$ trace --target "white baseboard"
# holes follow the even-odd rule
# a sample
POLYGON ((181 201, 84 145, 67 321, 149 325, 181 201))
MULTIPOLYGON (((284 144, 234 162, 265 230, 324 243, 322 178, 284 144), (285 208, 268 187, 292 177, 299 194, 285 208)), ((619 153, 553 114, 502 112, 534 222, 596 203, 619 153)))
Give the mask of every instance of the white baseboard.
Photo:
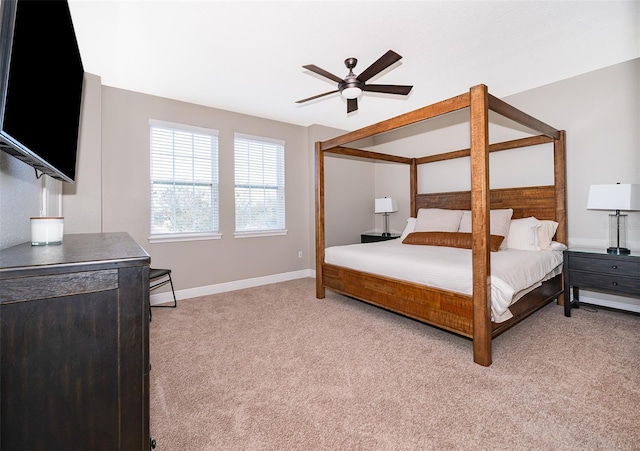
POLYGON ((640 305, 630 304, 632 303, 616 302, 616 301, 587 297, 580 295, 580 299, 579 302, 582 303, 601 306, 606 307, 638 313, 640 313, 640 305))
MULTIPOLYGON (((175 293, 177 300, 181 300, 232 291, 286 281, 309 277, 315 278, 315 270, 309 269, 297 271, 235 281, 181 290, 177 290, 175 293)), ((173 297, 171 291, 149 295, 151 305, 156 305, 168 303, 173 303, 173 297)))

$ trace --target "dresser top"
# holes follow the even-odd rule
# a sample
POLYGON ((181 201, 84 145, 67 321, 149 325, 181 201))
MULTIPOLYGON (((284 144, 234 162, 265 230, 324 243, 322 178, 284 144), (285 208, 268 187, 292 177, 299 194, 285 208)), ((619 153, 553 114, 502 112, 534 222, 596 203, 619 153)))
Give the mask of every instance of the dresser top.
POLYGON ((111 265, 119 263, 142 264, 149 264, 150 258, 144 249, 126 233, 122 232, 110 233, 72 234, 64 235, 62 245, 33 246, 28 242, 0 250, 0 273, 28 268, 34 270, 48 268, 52 266, 63 266, 89 264, 95 265, 102 263, 111 265))

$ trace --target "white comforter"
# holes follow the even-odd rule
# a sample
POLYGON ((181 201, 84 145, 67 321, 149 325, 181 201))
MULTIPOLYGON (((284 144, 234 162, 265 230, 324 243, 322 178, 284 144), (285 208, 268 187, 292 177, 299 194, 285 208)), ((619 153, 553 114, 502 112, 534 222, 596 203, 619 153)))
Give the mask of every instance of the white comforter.
MULTIPOLYGON (((447 290, 467 295, 472 295, 472 257, 471 250, 446 247, 402 244, 401 240, 388 241, 329 247, 325 251, 325 262, 331 264, 447 290)), ((491 308, 493 321, 501 322, 513 317, 507 308, 522 295, 542 282, 560 273, 562 268, 563 255, 562 251, 550 250, 546 251, 527 251, 508 249, 491 253, 491 308)))

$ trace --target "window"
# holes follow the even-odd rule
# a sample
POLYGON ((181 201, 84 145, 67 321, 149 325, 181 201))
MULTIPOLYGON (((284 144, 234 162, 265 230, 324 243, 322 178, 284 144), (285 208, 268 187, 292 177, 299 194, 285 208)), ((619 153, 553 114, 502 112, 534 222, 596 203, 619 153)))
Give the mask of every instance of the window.
POLYGON ((150 123, 151 163, 151 241, 169 241, 177 239, 187 239, 219 238, 218 150, 218 142, 217 131, 153 121, 150 123))
POLYGON ((284 161, 284 142, 238 134, 235 134, 234 154, 235 158, 235 224, 236 236, 249 236, 269 234, 285 234, 285 184, 284 161))

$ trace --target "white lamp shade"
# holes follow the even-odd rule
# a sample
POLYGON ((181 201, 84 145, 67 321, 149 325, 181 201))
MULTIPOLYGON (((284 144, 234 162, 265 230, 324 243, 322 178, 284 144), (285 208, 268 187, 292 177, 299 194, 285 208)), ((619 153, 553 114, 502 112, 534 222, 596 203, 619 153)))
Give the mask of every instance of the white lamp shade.
POLYGON ((375 200, 375 213, 387 213, 394 212, 398 211, 397 203, 395 199, 391 198, 380 198, 375 200))
POLYGON ((640 210, 640 184, 605 184, 603 185, 591 185, 589 193, 587 209, 602 210, 616 210, 633 211, 640 210))

